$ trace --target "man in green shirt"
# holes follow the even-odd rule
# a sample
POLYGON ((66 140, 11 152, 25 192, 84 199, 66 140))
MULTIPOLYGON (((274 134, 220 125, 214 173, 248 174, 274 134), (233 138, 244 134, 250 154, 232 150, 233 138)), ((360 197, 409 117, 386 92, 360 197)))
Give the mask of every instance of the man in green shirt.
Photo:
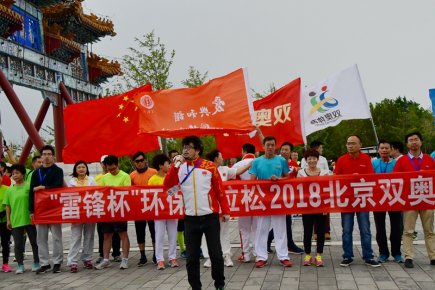
POLYGON ((26 170, 24 166, 19 164, 16 164, 11 167, 13 181, 14 180, 16 184, 8 188, 3 203, 6 207, 7 223, 7 228, 12 231, 12 236, 13 234, 15 244, 14 248, 16 260, 18 264, 16 274, 21 274, 25 272, 23 260, 24 258, 23 254, 25 249, 25 243, 24 234, 27 232, 32 248, 34 262, 32 268, 33 273, 40 268, 39 262, 36 226, 31 224, 29 210, 29 183, 25 182, 24 177, 26 170))
MULTIPOLYGON (((114 231, 119 234, 122 244, 122 259, 120 269, 128 269, 128 258, 130 246, 130 243, 127 231, 127 221, 123 222, 106 222, 102 223, 102 232, 104 233, 103 252, 104 256, 102 262, 95 266, 95 269, 100 270, 110 266, 111 264, 109 260, 110 249, 112 245, 112 238, 114 231)), ((129 175, 123 171, 119 169, 118 158, 112 155, 108 155, 104 160, 104 163, 108 172, 102 177, 102 186, 131 186, 131 180, 129 175)))

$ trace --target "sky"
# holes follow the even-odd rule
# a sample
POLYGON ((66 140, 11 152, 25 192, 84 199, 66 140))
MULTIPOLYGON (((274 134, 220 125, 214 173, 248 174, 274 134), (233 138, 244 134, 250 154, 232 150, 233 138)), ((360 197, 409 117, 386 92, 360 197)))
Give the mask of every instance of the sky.
MULTIPOLYGON (((332 74, 357 63, 368 101, 372 102, 404 96, 417 102, 424 108, 431 108, 427 89, 435 87, 435 35, 434 31, 435 23, 435 1, 375 0, 360 1, 356 0, 301 1, 291 0, 142 0, 87 0, 83 3, 85 12, 112 19, 117 36, 104 38, 90 47, 93 52, 112 59, 119 59, 128 53, 128 48, 137 46, 134 39, 152 31, 159 37, 168 50, 175 50, 175 60, 172 66, 169 79, 177 87, 181 87, 181 81, 187 78, 187 71, 190 65, 212 78, 223 75, 242 67, 248 68, 250 87, 260 93, 266 92, 272 83, 278 88, 300 76, 303 86, 315 85, 332 74)), ((27 135, 3 93, 0 96, 0 106, 3 132, 8 142, 21 143, 27 135)), ((40 92, 18 87, 18 93, 29 112, 29 116, 34 119, 42 101, 40 92)), ((51 109, 43 126, 53 125, 51 109)))

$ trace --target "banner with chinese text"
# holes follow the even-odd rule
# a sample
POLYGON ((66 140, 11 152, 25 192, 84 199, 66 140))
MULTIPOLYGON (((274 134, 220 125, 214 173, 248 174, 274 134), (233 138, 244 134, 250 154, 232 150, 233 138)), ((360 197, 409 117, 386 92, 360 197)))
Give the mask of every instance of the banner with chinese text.
MULTIPOLYGON (((224 182, 225 191, 230 207, 232 216, 248 216, 338 212, 377 211, 393 211, 435 209, 435 200, 434 185, 435 171, 421 171, 419 172, 356 175, 339 175, 288 179, 277 182, 263 181, 238 181, 224 182)), ((159 186, 135 187, 81 187, 53 189, 35 193, 35 211, 34 222, 42 224, 47 223, 66 223, 141 220, 164 219, 177 219, 183 216, 183 200, 180 192, 172 196, 168 195, 163 187, 159 186)))
POLYGON ((140 127, 142 131, 157 135, 163 137, 175 138, 190 135, 206 135, 221 131, 228 132, 251 132, 254 128, 252 121, 253 109, 251 100, 249 96, 244 69, 239 69, 229 74, 215 79, 195 88, 168 89, 146 93, 135 96, 135 101, 141 112, 140 121, 140 127))

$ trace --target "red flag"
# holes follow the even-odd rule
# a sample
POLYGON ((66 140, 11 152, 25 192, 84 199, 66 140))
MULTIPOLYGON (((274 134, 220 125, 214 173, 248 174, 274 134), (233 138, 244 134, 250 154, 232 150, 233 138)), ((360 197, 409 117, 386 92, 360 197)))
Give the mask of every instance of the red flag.
POLYGON ((244 70, 240 69, 224 76, 214 79, 203 85, 193 88, 173 89, 169 89, 152 92, 135 96, 135 102, 140 108, 142 112, 140 119, 140 128, 146 132, 164 137, 182 137, 188 135, 205 135, 212 134, 218 131, 233 132, 248 132, 254 129, 252 124, 251 113, 253 110, 247 91, 244 70))
POLYGON ((139 150, 147 152, 160 149, 158 138, 154 135, 144 134, 138 135, 139 127, 139 111, 133 100, 134 96, 152 91, 152 85, 148 84, 125 93, 97 100, 88 101, 67 106, 64 111, 64 119, 67 144, 63 151, 63 159, 65 163, 74 163, 79 160, 83 160, 87 162, 92 162, 99 161, 102 155, 111 154, 118 156, 133 154, 139 150))
MULTIPOLYGON (((264 136, 274 136, 277 140, 277 146, 279 146, 284 142, 288 141, 295 145, 304 144, 304 140, 302 132, 300 113, 300 78, 298 78, 265 97, 253 103, 255 113, 256 125, 259 126, 264 136)), ((241 155, 241 146, 246 143, 250 143, 256 146, 256 151, 262 151, 262 145, 256 135, 252 138, 245 134, 216 134, 216 141, 217 147, 221 152, 225 159, 241 155)))

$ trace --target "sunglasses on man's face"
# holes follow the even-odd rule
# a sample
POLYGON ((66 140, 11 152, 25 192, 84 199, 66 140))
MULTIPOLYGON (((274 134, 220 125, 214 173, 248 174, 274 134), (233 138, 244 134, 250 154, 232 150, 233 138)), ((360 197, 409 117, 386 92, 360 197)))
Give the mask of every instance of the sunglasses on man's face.
POLYGON ((137 159, 133 161, 136 163, 141 163, 145 161, 145 159, 141 158, 143 159, 137 159))

